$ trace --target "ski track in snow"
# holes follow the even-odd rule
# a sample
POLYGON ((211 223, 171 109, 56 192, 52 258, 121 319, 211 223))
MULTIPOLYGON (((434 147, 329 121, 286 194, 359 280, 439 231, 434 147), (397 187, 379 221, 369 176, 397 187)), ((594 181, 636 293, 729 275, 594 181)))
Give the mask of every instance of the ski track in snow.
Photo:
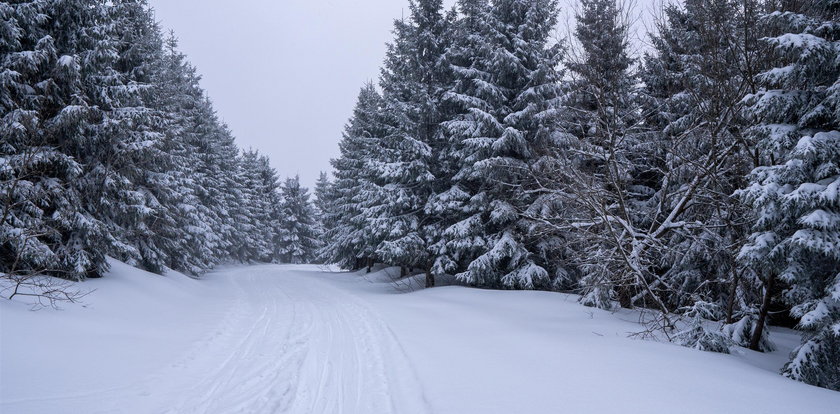
POLYGON ((31 403, 54 405, 61 412, 75 412, 72 407, 102 407, 97 413, 380 413, 426 413, 430 411, 415 373, 401 346, 385 322, 360 299, 318 279, 315 271, 267 265, 231 269, 213 274, 212 278, 225 278, 232 292, 228 312, 210 334, 196 343, 187 355, 134 385, 87 392, 82 395, 45 397, 35 401, 7 401, 9 412, 22 412, 31 403))
POLYGON ((269 265, 223 268, 196 282, 182 275, 155 276, 115 261, 109 278, 89 282, 97 291, 85 305, 32 313, 19 303, 0 302, 0 414, 252 414, 527 413, 733 413, 737 412, 835 414, 840 403, 840 394, 782 378, 777 371, 799 340, 798 332, 773 330, 780 351, 763 355, 737 347, 731 355, 701 352, 667 344, 626 338, 628 333, 640 329, 634 311, 612 313, 581 307, 571 296, 548 292, 504 292, 449 286, 398 296, 387 271, 370 275, 326 272, 316 266, 269 265), (642 398, 655 391, 655 398, 642 398))

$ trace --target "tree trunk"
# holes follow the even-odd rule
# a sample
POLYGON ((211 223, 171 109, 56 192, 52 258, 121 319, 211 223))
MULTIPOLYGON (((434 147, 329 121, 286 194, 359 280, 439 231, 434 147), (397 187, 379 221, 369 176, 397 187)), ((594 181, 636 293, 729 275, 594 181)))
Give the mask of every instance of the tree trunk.
POLYGON ((749 348, 756 351, 760 351, 759 347, 770 306, 772 294, 775 282, 775 275, 771 273, 768 277, 765 287, 765 293, 762 305, 760 310, 758 319, 752 335, 749 348))
POLYGON ((425 286, 426 288, 430 288, 435 286, 435 279, 433 273, 432 275, 431 267, 428 267, 425 273, 425 286))
POLYGON ((733 276, 733 279, 731 283, 729 295, 726 312, 726 324, 731 324, 734 322, 733 318, 735 302, 735 297, 737 294, 737 288, 740 278, 740 272, 736 271, 733 276))
POLYGON ((372 258, 368 258, 367 261, 367 273, 371 273, 372 272, 372 268, 374 263, 372 258))
POLYGON ((629 309, 633 309, 633 295, 630 286, 626 285, 622 285, 618 287, 618 295, 619 303, 622 308, 629 309))
POLYGON ((407 276, 408 274, 408 268, 405 266, 401 266, 400 269, 400 277, 403 278, 407 276))

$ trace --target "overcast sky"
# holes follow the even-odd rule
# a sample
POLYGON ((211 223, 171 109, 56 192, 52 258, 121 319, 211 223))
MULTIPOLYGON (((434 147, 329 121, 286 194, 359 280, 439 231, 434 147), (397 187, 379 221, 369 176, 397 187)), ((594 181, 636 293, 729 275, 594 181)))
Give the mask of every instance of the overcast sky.
MULTIPOLYGON (((221 118, 231 127, 241 148, 251 147, 269 155, 281 178, 299 174, 304 185, 312 187, 320 171, 330 171, 329 159, 336 157, 343 127, 350 115, 358 92, 365 81, 377 79, 385 50, 385 43, 390 40, 393 20, 408 12, 406 0, 150 0, 164 29, 175 31, 181 42, 181 48, 203 76, 202 84, 212 99, 221 118)), ((444 4, 453 5, 455 0, 447 0, 444 4)))
POLYGON ((299 174, 304 185, 312 186, 321 171, 330 170, 329 159, 338 155, 338 143, 344 125, 351 114, 358 91, 364 82, 377 79, 394 18, 398 18, 407 7, 407 0, 150 0, 164 29, 173 29, 181 42, 181 48, 203 76, 202 84, 212 99, 221 118, 230 125, 241 148, 253 147, 268 155, 281 177, 299 174))

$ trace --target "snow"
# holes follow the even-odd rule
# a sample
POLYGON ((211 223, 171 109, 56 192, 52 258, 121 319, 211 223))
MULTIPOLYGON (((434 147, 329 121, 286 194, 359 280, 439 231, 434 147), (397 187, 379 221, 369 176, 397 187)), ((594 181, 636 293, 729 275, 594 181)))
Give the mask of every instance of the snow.
POLYGON ((669 344, 628 338, 628 333, 639 331, 638 314, 629 310, 613 313, 580 306, 575 296, 547 292, 482 290, 451 286, 409 292, 412 279, 393 284, 387 274, 399 274, 398 268, 367 274, 325 271, 315 266, 261 266, 221 268, 198 281, 173 272, 165 276, 152 275, 113 261, 113 271, 105 277, 79 285, 93 290, 81 304, 33 311, 23 302, 0 301, 0 412, 7 413, 390 413, 609 413, 613 412, 684 413, 741 412, 784 413, 835 413, 840 403, 840 394, 782 378, 777 372, 800 337, 791 330, 774 330, 772 336, 781 350, 766 355, 735 347, 731 355, 701 352, 669 344))
POLYGON ((791 49, 805 49, 802 53, 806 53, 813 49, 820 48, 825 48, 829 47, 829 43, 826 39, 805 33, 786 33, 779 36, 766 39, 780 48, 791 49))
POLYGON ((62 55, 64 56, 59 57, 57 63, 59 66, 71 68, 75 68, 77 67, 76 63, 76 59, 72 56, 66 55, 62 55))
POLYGON ((813 228, 824 229, 828 230, 833 229, 840 229, 840 215, 831 213, 821 209, 817 209, 805 215, 798 220, 800 224, 813 228))

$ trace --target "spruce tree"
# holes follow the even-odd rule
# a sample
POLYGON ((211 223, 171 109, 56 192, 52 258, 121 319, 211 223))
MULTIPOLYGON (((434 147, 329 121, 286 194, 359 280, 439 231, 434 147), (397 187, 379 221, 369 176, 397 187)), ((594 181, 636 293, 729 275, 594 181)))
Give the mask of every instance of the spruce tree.
POLYGON ((275 249, 272 245, 277 228, 273 228, 274 209, 280 200, 273 195, 277 190, 276 176, 267 164, 267 160, 255 151, 249 150, 242 154, 239 162, 240 174, 237 181, 241 187, 243 197, 238 208, 241 215, 237 224, 237 236, 239 240, 238 260, 246 262, 272 262, 275 255, 275 249))
POLYGON ((492 113, 500 103, 498 90, 488 83, 490 76, 484 61, 489 55, 493 46, 489 38, 490 30, 487 20, 489 16, 489 2, 485 0, 460 0, 457 5, 459 17, 453 28, 453 43, 444 56, 444 62, 450 66, 452 78, 442 98, 442 103, 446 109, 441 127, 441 132, 446 141, 437 156, 438 162, 448 174, 438 179, 445 183, 429 200, 426 206, 426 214, 437 215, 441 229, 432 246, 435 261, 433 271, 437 275, 460 272, 480 254, 486 243, 483 237, 484 224, 481 216, 484 198, 471 196, 480 193, 481 172, 474 166, 476 161, 489 156, 490 135, 498 132, 497 123, 492 113))
POLYGON ((320 174, 315 186, 314 192, 315 198, 314 203, 318 217, 318 220, 322 228, 326 229, 327 227, 324 223, 324 218, 329 214, 331 202, 331 195, 330 193, 332 184, 327 173, 322 171, 320 174))
POLYGON ((292 178, 288 178, 282 187, 281 213, 281 232, 279 248, 280 260, 285 263, 299 264, 312 262, 315 258, 316 252, 319 247, 319 243, 313 207, 309 199, 308 189, 300 185, 298 176, 292 178))
POLYGON ((73 0, 50 1, 45 0, 0 4, 0 83, 0 119, 4 128, 0 156, 0 271, 9 274, 48 274, 76 280, 102 275, 108 268, 106 255, 161 274, 167 268, 198 274, 224 259, 273 260, 272 243, 277 232, 277 180, 264 157, 250 157, 243 163, 230 131, 217 117, 209 100, 198 85, 199 77, 177 48, 173 37, 165 43, 146 0, 89 1, 73 0), (256 240, 252 245, 242 246, 240 233, 256 240))
POLYGON ((80 236, 95 230, 77 206, 79 196, 69 184, 79 176, 81 167, 72 157, 60 150, 63 137, 80 135, 80 126, 89 111, 84 102, 73 101, 78 86, 79 68, 73 57, 60 55, 47 23, 48 12, 55 11, 46 0, 21 3, 0 3, 0 272, 10 276, 14 274, 44 273, 71 279, 83 279, 90 270, 96 271, 98 258, 87 253, 85 239, 80 236), (82 242, 74 245, 65 245, 67 239, 82 242))
MULTIPOLYGON (((321 247, 325 246, 329 243, 324 237, 335 224, 331 219, 334 200, 333 191, 333 184, 330 180, 327 172, 321 172, 315 186, 313 206, 315 211, 317 226, 318 237, 321 242, 321 247)), ((323 263, 323 256, 320 248, 316 255, 319 262, 323 263)))
POLYGON ((840 217, 840 73, 840 2, 815 0, 802 2, 782 2, 781 8, 762 17, 769 33, 764 40, 771 48, 772 67, 759 75, 761 89, 747 98, 747 110, 755 124, 749 131, 758 144, 763 163, 750 174, 750 184, 739 194, 754 208, 758 218, 754 230, 740 254, 741 261, 758 272, 764 283, 764 299, 758 327, 752 338, 751 347, 757 349, 764 321, 777 286, 783 287, 783 298, 792 308, 791 314, 799 319, 799 328, 805 332, 804 340, 782 372, 786 377, 840 391, 840 353, 840 217))
POLYGON ((109 76, 108 58, 111 54, 107 27, 107 8, 103 3, 67 0, 59 2, 48 1, 14 5, 16 10, 28 18, 21 20, 32 24, 25 33, 26 41, 21 52, 34 49, 38 66, 27 68, 38 72, 31 72, 30 84, 40 96, 27 102, 38 113, 37 136, 34 147, 48 148, 62 155, 57 159, 72 159, 76 165, 70 170, 66 167, 47 172, 47 177, 53 174, 63 175, 60 181, 50 181, 53 192, 61 191, 61 195, 45 202, 51 222, 49 227, 58 230, 54 235, 55 271, 51 273, 74 280, 101 276, 109 268, 105 259, 108 245, 103 242, 108 233, 105 225, 84 207, 85 195, 80 186, 87 178, 86 153, 96 146, 95 136, 106 124, 103 112, 95 100, 106 87, 103 81, 109 76))
POLYGON ((200 77, 181 52, 177 51, 177 39, 170 33, 165 46, 165 70, 158 85, 160 98, 156 101, 164 106, 163 110, 172 116, 167 128, 175 160, 176 174, 184 184, 179 188, 187 197, 179 207, 185 213, 178 216, 187 221, 183 225, 198 243, 190 245, 209 267, 218 262, 231 258, 232 245, 235 237, 233 224, 231 220, 231 203, 241 190, 231 173, 236 171, 236 159, 238 151, 228 130, 219 120, 211 102, 199 85, 200 77))
POLYGON ((174 228, 179 230, 177 239, 170 246, 168 267, 184 272, 196 275, 212 267, 221 259, 218 249, 219 239, 214 229, 219 218, 212 212, 209 204, 202 201, 201 196, 207 192, 201 153, 204 137, 196 126, 208 121, 201 119, 202 113, 199 109, 203 104, 204 95, 198 83, 199 78, 182 53, 177 50, 177 39, 171 33, 163 46, 163 56, 155 76, 154 106, 164 117, 166 151, 171 159, 170 182, 171 193, 167 202, 175 219, 174 228))
POLYGON ((240 182, 242 171, 238 156, 239 152, 231 132, 218 118, 210 100, 205 96, 199 107, 199 123, 196 127, 202 139, 199 149, 200 167, 199 177, 203 191, 200 196, 200 200, 207 205, 215 218, 213 223, 214 231, 219 239, 217 256, 222 260, 232 259, 244 262, 248 260, 247 249, 239 235, 251 233, 249 220, 244 211, 246 197, 240 182))
POLYGON ((383 236, 375 232, 373 227, 368 224, 365 214, 373 212, 368 208, 379 202, 379 188, 375 182, 376 178, 372 166, 372 161, 377 154, 381 154, 381 141, 387 133, 382 114, 384 104, 381 96, 372 83, 368 83, 360 91, 352 117, 346 126, 342 139, 339 144, 340 156, 332 161, 335 180, 332 186, 329 198, 332 205, 325 219, 330 225, 323 237, 325 245, 319 254, 326 262, 333 263, 345 268, 356 269, 370 265, 377 260, 376 249, 383 236))
POLYGON ((87 168, 80 189, 86 206, 107 228, 108 254, 125 262, 160 274, 170 262, 169 254, 183 255, 174 248, 181 236, 175 226, 173 191, 171 172, 174 167, 168 150, 164 132, 166 116, 151 103, 155 100, 153 83, 162 59, 162 37, 145 0, 119 0, 108 3, 104 27, 107 32, 107 51, 114 54, 113 61, 103 58, 104 73, 94 79, 105 84, 95 92, 101 99, 91 98, 103 111, 104 123, 96 129, 95 146, 80 149, 79 159, 83 159, 87 168))
MULTIPOLYGON (((410 5, 411 14, 408 21, 397 20, 394 27, 395 40, 389 45, 381 77, 381 84, 383 91, 385 121, 390 129, 382 141, 384 147, 380 156, 373 160, 372 165, 378 176, 380 197, 379 204, 368 208, 368 222, 377 233, 384 234, 384 240, 376 247, 376 255, 386 263, 407 267, 418 267, 429 271, 432 264, 429 258, 429 239, 435 231, 435 222, 423 212, 425 205, 433 191, 436 170, 434 155, 441 142, 439 125, 441 121, 440 106, 441 94, 447 81, 447 68, 441 61, 448 44, 449 17, 445 16, 441 0, 411 0, 410 5)), ((427 271, 427 286, 434 286, 433 275, 427 271)))
MULTIPOLYGON (((467 155, 462 158, 458 174, 464 194, 454 194, 462 200, 469 200, 466 210, 471 216, 446 229, 454 241, 446 244, 465 253, 470 257, 449 256, 450 264, 443 263, 444 271, 459 261, 468 263, 462 268, 455 267, 459 279, 473 285, 490 287, 531 288, 549 283, 549 274, 543 264, 539 237, 528 237, 532 222, 521 215, 539 201, 534 192, 536 185, 532 168, 550 146, 550 115, 556 103, 559 76, 556 70, 561 54, 559 46, 550 44, 551 33, 557 20, 557 2, 550 0, 528 1, 500 0, 495 2, 486 15, 487 45, 481 48, 485 53, 472 64, 475 89, 462 97, 469 102, 464 120, 479 127, 471 131, 468 124, 451 139, 465 143, 467 155), (459 233, 471 239, 466 245, 456 246, 459 233)), ((450 130, 458 126, 457 122, 447 126, 450 130)), ((461 70, 459 76, 469 75, 461 70)))
MULTIPOLYGON (((256 167, 260 177, 259 186, 261 194, 261 205, 266 205, 267 210, 263 217, 261 236, 264 238, 269 250, 268 254, 260 259, 266 262, 278 262, 280 259, 280 246, 282 234, 282 208, 283 204, 280 192, 280 182, 279 177, 275 169, 271 167, 269 158, 265 155, 260 155, 257 160, 256 167)), ((321 234, 316 220, 316 240, 320 241, 321 234)), ((313 215, 317 216, 313 209, 313 215)))

